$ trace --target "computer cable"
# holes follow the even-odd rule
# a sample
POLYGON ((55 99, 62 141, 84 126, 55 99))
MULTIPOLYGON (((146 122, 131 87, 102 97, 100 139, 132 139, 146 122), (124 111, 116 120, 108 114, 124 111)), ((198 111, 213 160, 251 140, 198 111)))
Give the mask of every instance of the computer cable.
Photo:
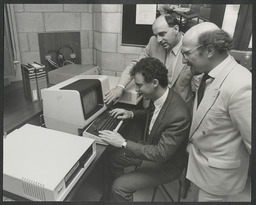
POLYGON ((75 64, 75 63, 69 60, 65 60, 63 63, 63 66, 70 64, 75 64))
POLYGON ((59 68, 59 65, 50 59, 48 59, 46 60, 52 69, 56 69, 59 68))
POLYGON ((57 50, 49 50, 46 55, 45 58, 46 62, 47 60, 49 67, 50 65, 51 70, 53 70, 59 68, 59 65, 51 59, 53 58, 52 53, 56 55, 55 56, 57 55, 57 50))
POLYGON ((98 75, 102 75, 102 71, 97 65, 96 69, 98 70, 98 75))
POLYGON ((57 61, 60 67, 62 67, 65 60, 65 58, 63 54, 59 51, 59 50, 58 48, 57 55, 57 61))

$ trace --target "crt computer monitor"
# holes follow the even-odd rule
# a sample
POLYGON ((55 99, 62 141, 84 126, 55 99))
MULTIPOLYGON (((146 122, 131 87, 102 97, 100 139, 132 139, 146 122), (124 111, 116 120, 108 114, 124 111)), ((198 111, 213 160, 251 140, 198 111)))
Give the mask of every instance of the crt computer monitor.
POLYGON ((42 90, 43 102, 43 111, 45 123, 46 127, 52 129, 70 133, 73 134, 81 135, 84 128, 88 125, 97 117, 108 108, 106 106, 103 100, 104 96, 109 90, 109 86, 108 77, 103 75, 79 75, 46 89, 42 90))
POLYGON ((104 105, 101 86, 101 82, 97 79, 81 79, 76 81, 61 88, 59 89, 62 90, 75 90, 79 92, 81 100, 84 117, 86 119, 87 119, 101 109, 104 105))

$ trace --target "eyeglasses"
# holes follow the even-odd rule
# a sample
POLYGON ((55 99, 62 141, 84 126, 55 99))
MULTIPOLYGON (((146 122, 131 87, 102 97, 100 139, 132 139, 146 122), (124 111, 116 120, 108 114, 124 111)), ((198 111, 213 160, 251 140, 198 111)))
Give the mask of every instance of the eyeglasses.
POLYGON ((187 51, 185 51, 181 50, 181 52, 184 58, 187 60, 188 56, 194 52, 198 49, 204 45, 200 45, 196 47, 187 51))

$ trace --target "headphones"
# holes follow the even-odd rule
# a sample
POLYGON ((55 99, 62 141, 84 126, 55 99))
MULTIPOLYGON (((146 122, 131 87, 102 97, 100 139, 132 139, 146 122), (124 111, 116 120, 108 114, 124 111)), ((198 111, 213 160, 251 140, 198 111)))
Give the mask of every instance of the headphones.
POLYGON ((68 61, 71 63, 74 63, 74 59, 76 58, 76 55, 72 47, 68 45, 65 45, 61 47, 57 50, 57 59, 58 63, 60 66, 64 66, 65 62, 69 62, 68 61), (62 52, 60 51, 64 49, 67 48, 71 51, 70 55, 71 61, 65 59, 65 58, 62 52))
POLYGON ((49 50, 46 55, 45 58, 45 59, 48 63, 51 68, 51 70, 53 70, 63 66, 66 64, 74 64, 74 61, 76 57, 76 55, 72 47, 68 45, 64 45, 57 50, 49 50), (72 60, 66 60, 65 57, 61 51, 62 49, 69 49, 71 51, 70 55, 70 59, 72 60), (55 54, 57 59, 57 63, 52 60, 52 56, 51 53, 55 54))

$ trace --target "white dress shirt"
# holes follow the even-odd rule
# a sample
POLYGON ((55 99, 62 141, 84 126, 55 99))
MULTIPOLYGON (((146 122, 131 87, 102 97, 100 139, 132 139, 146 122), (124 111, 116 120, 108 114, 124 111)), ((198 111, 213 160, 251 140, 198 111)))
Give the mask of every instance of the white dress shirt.
POLYGON ((174 71, 178 60, 178 55, 181 49, 183 36, 181 36, 181 39, 177 45, 171 49, 172 50, 167 51, 165 65, 168 70, 168 81, 171 82, 172 82, 173 76, 174 71))
POLYGON ((155 107, 155 109, 150 123, 149 130, 149 135, 150 133, 152 128, 159 113, 161 109, 167 98, 169 91, 169 89, 167 88, 164 94, 159 98, 153 102, 155 107))
POLYGON ((229 55, 226 59, 219 64, 208 73, 208 75, 212 78, 207 79, 206 82, 205 92, 206 92, 210 85, 217 76, 223 69, 225 67, 229 64, 232 59, 233 58, 229 55))

